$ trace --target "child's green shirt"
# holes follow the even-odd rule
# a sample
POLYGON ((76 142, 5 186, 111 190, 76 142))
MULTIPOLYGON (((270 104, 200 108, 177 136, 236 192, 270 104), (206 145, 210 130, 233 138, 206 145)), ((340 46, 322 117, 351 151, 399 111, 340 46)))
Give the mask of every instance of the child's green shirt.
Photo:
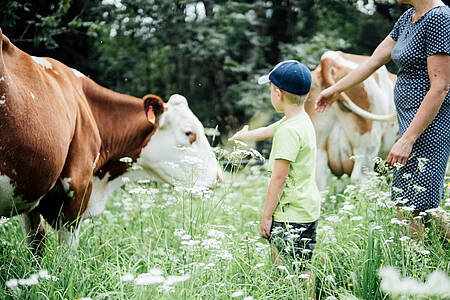
POLYGON ((315 180, 316 164, 316 139, 314 127, 307 113, 288 119, 284 118, 272 125, 274 133, 271 151, 269 159, 269 169, 272 173, 275 159, 282 159, 290 161, 290 167, 285 187, 278 205, 273 214, 274 220, 278 222, 303 223, 313 222, 319 218, 320 213, 321 197, 315 180))

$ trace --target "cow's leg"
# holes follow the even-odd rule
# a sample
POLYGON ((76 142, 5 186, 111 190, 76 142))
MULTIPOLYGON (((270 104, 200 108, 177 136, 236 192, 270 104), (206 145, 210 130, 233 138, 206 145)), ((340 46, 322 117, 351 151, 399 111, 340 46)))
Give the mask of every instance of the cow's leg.
POLYGON ((352 150, 354 151, 355 163, 351 175, 351 182, 354 183, 360 182, 361 183, 367 181, 369 173, 373 171, 374 162, 374 158, 378 155, 380 149, 381 141, 381 136, 375 133, 373 134, 369 134, 362 136, 360 140, 354 143, 354 145, 358 145, 352 150))
POLYGON ((58 228, 58 242, 63 245, 68 246, 70 249, 75 250, 78 248, 79 240, 80 224, 82 220, 82 218, 80 218, 80 220, 79 225, 78 223, 76 227, 71 226, 67 226, 67 224, 63 224, 61 220, 59 225, 58 228))
POLYGON ((39 255, 42 254, 43 247, 43 243, 46 235, 45 224, 44 226, 44 221, 40 213, 35 210, 25 213, 20 215, 20 220, 22 225, 22 229, 28 243, 32 248, 34 253, 39 255))
POLYGON ((327 152, 322 148, 324 147, 318 147, 317 151, 317 155, 316 162, 317 160, 316 171, 316 182, 319 189, 321 191, 325 190, 327 186, 328 170, 328 159, 327 152))

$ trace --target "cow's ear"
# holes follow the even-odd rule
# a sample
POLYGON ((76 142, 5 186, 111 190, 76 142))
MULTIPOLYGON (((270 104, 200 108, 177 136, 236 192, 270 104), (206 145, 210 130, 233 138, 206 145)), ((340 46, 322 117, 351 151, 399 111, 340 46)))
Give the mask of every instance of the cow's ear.
POLYGON ((164 103, 159 96, 148 94, 150 95, 146 95, 143 97, 144 103, 144 108, 146 116, 148 121, 153 124, 157 124, 159 121, 161 116, 164 112, 164 103))

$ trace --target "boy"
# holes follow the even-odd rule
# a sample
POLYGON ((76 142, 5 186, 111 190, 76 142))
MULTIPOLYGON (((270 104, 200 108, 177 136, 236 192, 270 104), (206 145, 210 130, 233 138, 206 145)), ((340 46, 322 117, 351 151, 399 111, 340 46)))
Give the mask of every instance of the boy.
POLYGON ((321 198, 315 180, 316 156, 316 141, 314 127, 304 108, 304 103, 311 86, 311 73, 306 66, 297 61, 292 60, 279 63, 269 74, 259 78, 258 83, 263 84, 270 83, 270 93, 272 105, 277 112, 283 112, 285 116, 279 121, 269 126, 249 131, 247 125, 228 140, 260 140, 273 137, 272 147, 269 159, 269 169, 272 173, 260 226, 260 232, 261 236, 268 239, 272 245, 277 263, 281 262, 277 259, 278 253, 284 254, 280 257, 283 262, 290 257, 297 264, 301 263, 300 269, 304 268, 303 264, 311 259, 316 240, 316 229, 320 211, 321 198))

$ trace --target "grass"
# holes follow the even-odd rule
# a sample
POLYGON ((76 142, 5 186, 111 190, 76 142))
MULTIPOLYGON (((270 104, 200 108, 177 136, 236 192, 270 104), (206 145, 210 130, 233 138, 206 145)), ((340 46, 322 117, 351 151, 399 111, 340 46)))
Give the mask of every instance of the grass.
MULTIPOLYGON (((241 172, 229 174, 222 186, 212 191, 195 191, 153 183, 128 184, 114 194, 107 204, 106 212, 99 216, 82 222, 79 249, 74 252, 57 244, 56 233, 49 233, 43 257, 39 259, 31 254, 25 243, 18 217, 0 221, 0 299, 76 299, 86 297, 94 299, 245 299, 307 299, 305 283, 288 269, 289 273, 272 265, 268 243, 259 237, 259 225, 268 179, 264 169, 259 166, 249 166, 241 172), (29 278, 40 271, 47 270, 51 278, 38 277, 38 282, 20 285, 15 289, 6 287, 6 280, 29 278), (139 286, 134 280, 125 281, 131 279, 158 283, 139 286)), ((318 299, 396 299, 380 290, 379 268, 392 265, 404 276, 424 282, 433 271, 441 270, 448 275, 450 268, 448 247, 432 228, 423 243, 405 237, 398 225, 390 221, 397 215, 389 203, 389 189, 384 177, 374 178, 366 184, 359 186, 348 185, 348 179, 330 178, 329 192, 325 195, 318 230, 318 242, 313 256, 312 267, 316 278, 318 299)), ((418 299, 415 295, 403 299, 418 299)), ((450 195, 447 188, 446 199, 450 195)))

